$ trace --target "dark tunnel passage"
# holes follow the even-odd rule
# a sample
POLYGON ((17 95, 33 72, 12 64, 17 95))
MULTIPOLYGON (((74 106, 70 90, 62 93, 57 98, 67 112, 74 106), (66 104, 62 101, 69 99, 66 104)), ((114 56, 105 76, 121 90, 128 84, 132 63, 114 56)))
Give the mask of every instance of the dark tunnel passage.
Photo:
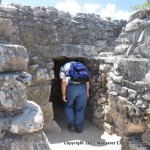
POLYGON ((52 81, 52 85, 50 99, 51 102, 56 105, 63 106, 64 104, 63 100, 62 102, 61 93, 61 81, 59 77, 59 74, 61 66, 70 61, 77 61, 81 62, 85 64, 86 60, 85 58, 73 58, 63 57, 61 58, 57 58, 53 59, 54 65, 54 70, 53 68, 55 76, 55 77, 52 81))

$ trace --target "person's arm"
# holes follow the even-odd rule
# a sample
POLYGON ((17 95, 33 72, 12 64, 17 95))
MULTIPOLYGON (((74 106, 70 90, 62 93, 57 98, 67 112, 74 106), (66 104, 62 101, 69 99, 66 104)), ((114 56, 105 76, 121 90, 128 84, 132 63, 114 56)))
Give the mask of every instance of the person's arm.
POLYGON ((67 102, 66 97, 66 79, 64 78, 62 79, 61 80, 61 86, 62 98, 64 102, 67 102))
POLYGON ((89 94, 90 82, 86 82, 87 92, 87 99, 88 99, 90 94, 89 94))

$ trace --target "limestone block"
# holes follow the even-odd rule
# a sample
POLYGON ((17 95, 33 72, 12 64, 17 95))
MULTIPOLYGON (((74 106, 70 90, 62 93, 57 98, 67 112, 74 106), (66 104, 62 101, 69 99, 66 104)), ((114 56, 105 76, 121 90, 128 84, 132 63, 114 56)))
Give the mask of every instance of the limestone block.
POLYGON ((29 57, 26 49, 25 48, 25 47, 18 45, 1 44, 0 45, 0 72, 17 71, 22 71, 26 70, 29 59, 29 57))
POLYGON ((141 43, 137 48, 136 46, 135 53, 138 57, 146 58, 150 58, 150 50, 149 52, 150 45, 148 44, 150 40, 149 33, 150 33, 150 31, 145 31, 148 32, 144 34, 144 36, 144 40, 143 41, 147 40, 146 41, 146 43, 145 41, 142 45, 141 43), (149 34, 148 35, 145 35, 145 34, 149 34))
POLYGON ((8 136, 10 138, 4 138, 1 140, 0 141, 0 150, 51 150, 51 145, 47 137, 44 132, 40 131, 38 132, 36 132, 31 134, 27 134, 23 135, 15 136, 14 135, 8 136))
POLYGON ((150 146, 150 129, 149 129, 144 133, 143 133, 141 137, 143 142, 144 143, 149 146, 150 146))
POLYGON ((105 47, 107 41, 105 40, 98 40, 94 42, 94 45, 97 46, 101 47, 105 47))
POLYGON ((97 50, 96 52, 96 47, 94 46, 86 45, 83 47, 84 53, 86 56, 97 56, 98 54, 97 50))
POLYGON ((39 50, 37 51, 40 51, 42 55, 45 60, 50 61, 50 58, 56 58, 65 56, 68 57, 74 57, 78 58, 79 57, 84 57, 82 58, 86 57, 84 53, 83 52, 83 46, 78 44, 77 45, 75 44, 63 44, 56 46, 52 45, 52 46, 39 47, 39 50))
POLYGON ((48 80, 50 79, 48 74, 47 69, 41 69, 43 68, 39 69, 38 69, 36 73, 36 77, 37 81, 48 80))
POLYGON ((12 31, 13 27, 12 23, 10 19, 6 19, 0 18, 0 39, 9 40, 10 40, 10 39, 12 35, 12 31))
POLYGON ((42 129, 44 124, 43 114, 41 110, 40 106, 38 106, 35 102, 29 101, 28 101, 24 109, 23 110, 22 114, 16 116, 11 118, 10 121, 10 132, 12 133, 19 134, 32 133, 42 129))
POLYGON ((110 71, 109 75, 112 79, 113 81, 117 83, 121 83, 121 82, 123 78, 122 76, 118 76, 111 72, 110 71))
POLYGON ((27 98, 26 95, 26 86, 30 84, 31 80, 31 76, 29 74, 25 73, 17 73, 19 74, 11 73, 1 73, 0 76, 0 111, 14 111, 22 109, 26 103, 27 98))
POLYGON ((118 55, 123 54, 126 52, 129 46, 128 44, 121 44, 117 46, 116 45, 114 52, 114 53, 118 55))
POLYGON ((103 127, 104 125, 104 130, 108 132, 110 134, 114 134, 115 132, 114 127, 110 124, 106 122, 104 122, 103 127))
POLYGON ((34 12, 33 13, 35 17, 44 17, 49 15, 45 12, 47 11, 45 11, 41 8, 36 7, 35 9, 34 7, 34 12))
POLYGON ((144 26, 145 25, 146 27, 147 24, 145 20, 141 20, 137 18, 135 19, 131 22, 126 25, 125 30, 127 32, 133 31, 139 29, 139 28, 144 26))
POLYGON ((6 124, 4 119, 0 119, 0 141, 2 139, 5 134, 5 130, 9 129, 8 128, 8 126, 6 124))
POLYGON ((147 82, 145 83, 150 83, 150 71, 148 71, 148 72, 143 79, 143 81, 147 82))
POLYGON ((17 12, 17 8, 15 6, 11 6, 1 5, 0 8, 0 10, 8 13, 16 13, 17 12))
POLYGON ((107 99, 104 97, 102 97, 97 100, 97 104, 100 105, 106 103, 107 103, 107 99))
POLYGON ((149 101, 150 101, 150 92, 145 92, 142 96, 143 99, 149 101))
POLYGON ((45 123, 53 120, 54 118, 54 114, 52 106, 52 103, 50 102, 48 102, 42 105, 40 105, 43 113, 44 119, 44 121, 45 123))
POLYGON ((104 71, 102 72, 106 72, 110 71, 111 67, 111 66, 107 64, 108 65, 104 64, 102 64, 99 66, 99 70, 104 71))
POLYGON ((61 133, 61 129, 57 123, 57 121, 56 123, 53 119, 52 121, 49 121, 45 123, 44 124, 43 130, 46 134, 48 133, 52 134, 50 133, 61 133))
POLYGON ((122 138, 120 142, 120 143, 122 146, 122 150, 149 150, 149 149, 148 145, 145 145, 145 143, 143 143, 140 136, 138 135, 132 135, 134 136, 122 137, 122 138))
POLYGON ((50 94, 51 90, 51 85, 36 85, 38 86, 33 86, 27 87, 27 95, 28 99, 29 99, 35 102, 39 105, 41 106, 45 104, 45 103, 49 101, 50 94))
POLYGON ((97 119, 104 118, 104 114, 102 114, 103 110, 102 107, 98 107, 95 111, 94 113, 94 117, 99 118, 97 119))
POLYGON ((123 87, 118 84, 113 84, 113 81, 111 85, 110 83, 109 85, 110 81, 107 85, 108 88, 113 95, 116 94, 114 95, 118 94, 122 96, 127 97, 128 91, 129 90, 125 87, 123 87))
POLYGON ((132 59, 128 58, 129 59, 123 58, 117 62, 119 63, 118 64, 117 69, 119 73, 124 79, 129 81, 130 82, 141 81, 143 79, 150 69, 150 61, 147 59, 134 59, 136 58, 132 59))
POLYGON ((131 89, 127 89, 128 93, 129 100, 130 99, 135 99, 137 95, 137 92, 136 91, 131 89))
POLYGON ((135 105, 138 107, 142 107, 143 103, 143 100, 142 99, 138 99, 135 105))
POLYGON ((119 114, 113 111, 112 115, 113 121, 115 125, 115 129, 117 132, 117 134, 126 136, 129 135, 136 133, 144 133, 147 129, 147 128, 146 124, 144 124, 141 122, 138 123, 140 124, 136 124, 129 120, 125 120, 127 119, 125 118, 119 113, 119 114))

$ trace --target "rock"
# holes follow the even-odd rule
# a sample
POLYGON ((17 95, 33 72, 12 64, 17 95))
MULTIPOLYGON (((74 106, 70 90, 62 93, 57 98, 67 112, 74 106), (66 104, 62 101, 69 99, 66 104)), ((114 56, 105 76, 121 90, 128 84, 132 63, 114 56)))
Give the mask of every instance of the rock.
POLYGON ((25 47, 18 45, 4 44, 0 44, 0 72, 21 71, 25 71, 27 69, 27 65, 29 60, 27 51, 25 47))
POLYGON ((42 105, 40 105, 42 110, 45 124, 47 124, 47 122, 52 121, 54 118, 54 114, 52 104, 51 102, 48 102, 42 105))
POLYGON ((1 140, 0 141, 0 149, 3 150, 51 150, 51 145, 49 141, 44 132, 40 131, 38 132, 37 132, 30 134, 21 135, 17 136, 13 135, 12 136, 8 138, 4 138, 1 140))
POLYGON ((148 145, 149 147, 150 145, 150 129, 149 129, 144 133, 143 133, 141 137, 144 144, 148 145))
POLYGON ((137 30, 142 27, 145 27, 143 26, 147 23, 145 22, 147 21, 143 20, 137 18, 135 19, 131 22, 126 25, 125 31, 128 32, 132 31, 137 30))
POLYGON ((56 123, 53 119, 53 121, 49 121, 45 122, 43 129, 44 132, 47 133, 56 133, 54 134, 58 133, 61 133, 61 129, 57 123, 57 121, 56 123))
POLYGON ((150 101, 150 92, 147 92, 143 94, 142 97, 144 100, 150 101))
POLYGON ((39 105, 41 106, 45 104, 49 101, 51 90, 51 85, 40 85, 38 86, 33 86, 27 87, 27 95, 28 99, 29 99, 35 102, 39 105))
POLYGON ((126 52, 129 46, 130 45, 124 44, 120 45, 119 45, 115 47, 115 52, 114 50, 115 54, 119 55, 122 54, 124 54, 126 52))
POLYGON ((134 150, 147 150, 150 148, 146 146, 142 141, 140 136, 138 134, 137 136, 135 135, 132 136, 126 137, 122 137, 121 142, 120 142, 122 145, 122 150, 127 150, 125 149, 134 150))
POLYGON ((26 93, 26 86, 30 84, 31 80, 31 75, 28 74, 24 72, 25 73, 21 72, 23 73, 1 73, 0 76, 0 111, 9 111, 7 112, 21 110, 25 105, 27 100, 26 93))
POLYGON ((127 89, 128 93, 129 100, 130 99, 135 99, 137 95, 137 92, 136 91, 131 89, 127 89))
POLYGON ((104 125, 104 130, 110 134, 114 134, 115 133, 114 129, 113 125, 112 127, 109 123, 104 122, 103 127, 104 125))
POLYGON ((14 6, 7 6, 3 5, 3 7, 1 4, 0 9, 0 10, 8 13, 16 13, 17 12, 17 8, 14 6))
POLYGON ((102 64, 104 65, 100 65, 99 68, 100 71, 106 72, 110 71, 111 67, 110 65, 102 64))
POLYGON ((87 56, 97 56, 98 54, 97 50, 96 52, 96 47, 94 46, 85 45, 83 48, 83 56, 85 54, 87 56))
MULTIPOLYGON (((0 31, 0 39, 4 40, 8 40, 9 41, 12 36, 12 31, 13 25, 10 19, 6 19, 0 18, 0 28, 1 26, 0 31)), ((0 8, 1 10, 1 6, 0 8)))
POLYGON ((42 129, 44 124, 43 114, 40 107, 35 103, 31 101, 28 101, 24 109, 22 114, 16 116, 11 118, 10 121, 10 132, 15 134, 19 134, 32 133, 42 129))
POLYGON ((137 81, 141 81, 145 75, 150 69, 150 63, 148 59, 129 59, 123 58, 118 62, 118 66, 117 69, 121 76, 125 79, 132 82, 137 81))
POLYGON ((118 76, 111 72, 108 74, 112 79, 113 81, 117 83, 121 83, 121 82, 123 78, 122 76, 118 76))

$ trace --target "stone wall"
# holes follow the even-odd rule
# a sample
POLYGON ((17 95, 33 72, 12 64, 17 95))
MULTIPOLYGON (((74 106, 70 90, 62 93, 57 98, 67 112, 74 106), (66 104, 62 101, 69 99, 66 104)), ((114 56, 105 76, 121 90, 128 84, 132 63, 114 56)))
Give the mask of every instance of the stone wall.
MULTIPOLYGON (((74 17, 67 13, 63 12, 51 7, 43 8, 45 7, 39 7, 31 8, 30 6, 12 5, 8 7, 0 6, 0 17, 11 20, 13 24, 12 35, 10 39, 11 43, 20 44, 26 47, 28 51, 30 59, 29 58, 28 72, 33 76, 31 84, 28 88, 28 98, 34 101, 40 105, 44 114, 44 120, 51 123, 53 120, 53 115, 52 104, 49 100, 51 89, 51 85, 54 78, 55 78, 53 69, 54 65, 54 59, 68 58, 72 59, 81 58, 89 61, 85 62, 90 71, 92 75, 91 86, 91 97, 89 101, 89 107, 90 109, 88 115, 92 110, 92 115, 89 119, 94 121, 92 122, 98 126, 102 126, 102 121, 99 122, 100 118, 97 112, 102 108, 97 107, 98 102, 98 98, 100 102, 101 100, 106 101, 106 89, 104 83, 102 83, 101 78, 102 77, 99 71, 99 61, 92 62, 92 58, 99 55, 102 52, 113 52, 115 45, 115 41, 119 35, 123 27, 126 23, 125 21, 101 19, 99 15, 91 14, 85 14, 79 13, 74 17), (94 70, 93 65, 96 65, 94 70)), ((103 120, 103 116, 101 119, 103 120)))
MULTIPOLYGON (((92 14, 85 14, 79 13, 74 17, 67 13, 63 12, 51 7, 39 7, 31 8, 30 6, 12 5, 8 7, 0 6, 0 16, 1 18, 0 23, 6 21, 8 31, 6 33, 5 28, 0 31, 2 41, 8 40, 15 44, 21 44, 27 48, 29 56, 28 72, 33 76, 31 83, 27 90, 28 98, 38 103, 42 108, 44 115, 44 120, 51 124, 53 121, 53 113, 52 104, 49 100, 52 82, 55 77, 54 70, 54 60, 75 59, 83 59, 90 72, 91 76, 91 86, 90 91, 91 95, 87 106, 86 117, 94 123, 97 127, 102 128, 111 133, 116 133, 123 136, 133 135, 132 137, 128 137, 121 139, 125 143, 123 148, 128 147, 131 149, 136 149, 139 145, 131 145, 125 142, 131 139, 136 142, 134 134, 138 134, 139 140, 146 144, 146 147, 141 147, 146 149, 149 145, 149 119, 150 121, 149 111, 150 79, 149 81, 150 69, 149 32, 149 27, 150 11, 138 12, 132 16, 128 24, 124 21, 113 20, 113 21, 100 18, 100 16, 92 14)), ((8 64, 8 70, 11 68, 8 64)), ((23 61, 17 60, 21 63, 23 61)))
POLYGON ((1 37, 0 46, 0 150, 28 149, 39 150, 44 148, 46 150, 50 150, 50 144, 45 135, 42 131, 44 123, 43 113, 39 105, 32 101, 27 98, 27 89, 26 87, 30 85, 32 76, 26 72, 28 64, 29 58, 26 48, 24 46, 12 44, 5 40, 10 39, 9 32, 12 27, 12 23, 10 19, 4 19, 0 18, 0 25, 4 30, 0 32, 0 39, 1 37))
POLYGON ((138 149, 140 146, 140 149, 149 149, 150 144, 148 138, 149 140, 150 114, 150 103, 149 99, 150 91, 150 55, 149 46, 150 40, 149 35, 150 29, 149 27, 150 11, 143 12, 138 12, 131 17, 131 21, 126 25, 116 41, 117 44, 114 51, 116 58, 113 65, 113 69, 107 74, 108 85, 107 83, 108 92, 108 96, 109 106, 111 110, 111 116, 113 120, 114 126, 114 130, 119 134, 123 136, 128 136, 132 135, 131 137, 125 138, 124 137, 123 142, 128 141, 128 145, 126 143, 123 149, 126 149, 127 145, 129 146, 129 149, 138 149), (129 143, 131 140, 136 143, 136 144, 129 143), (133 135, 137 133, 139 135, 133 135), (139 139, 135 138, 138 137, 139 139))

